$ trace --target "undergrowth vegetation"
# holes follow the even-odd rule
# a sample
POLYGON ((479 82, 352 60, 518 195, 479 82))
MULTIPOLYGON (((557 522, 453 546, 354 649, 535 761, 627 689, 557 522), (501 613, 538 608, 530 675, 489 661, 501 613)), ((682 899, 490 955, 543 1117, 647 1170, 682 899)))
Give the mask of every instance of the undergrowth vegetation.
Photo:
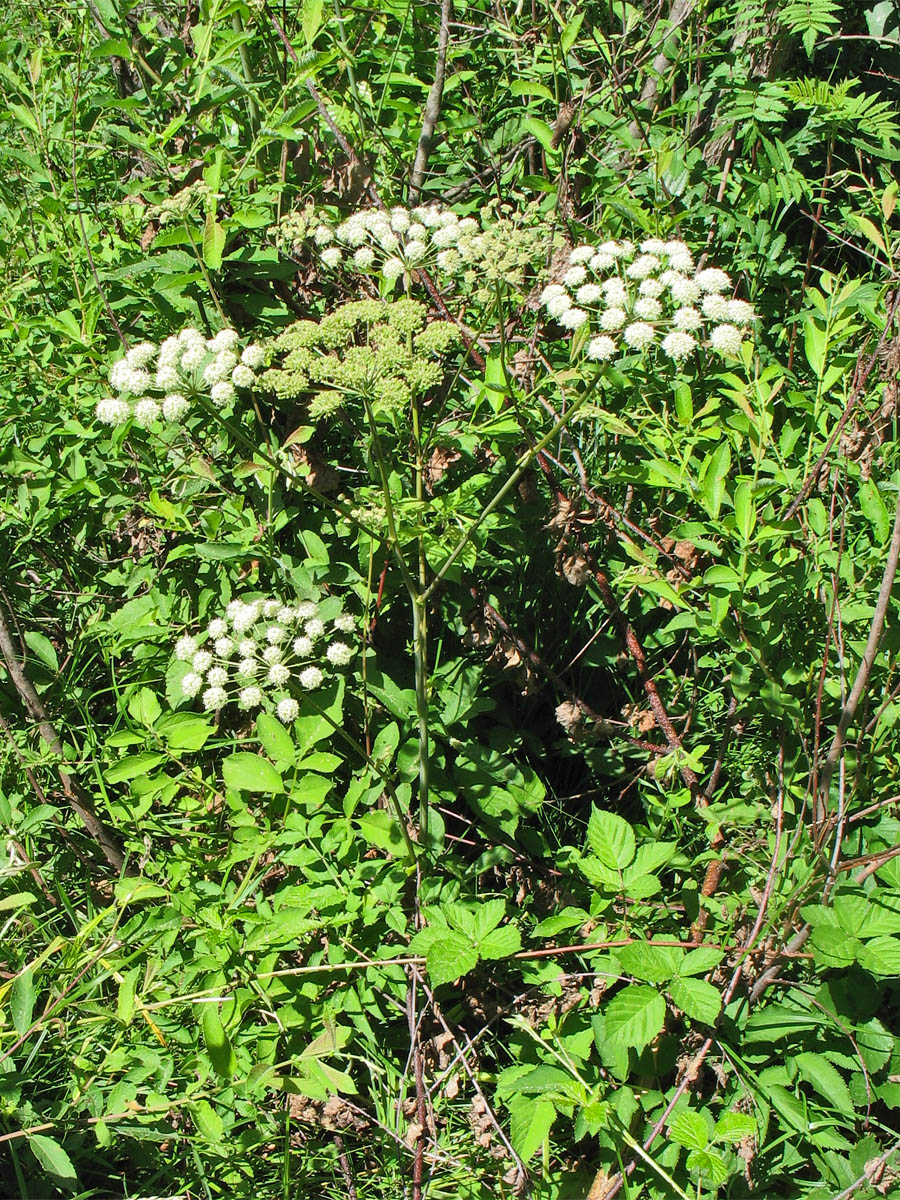
POLYGON ((0 346, 0 827, 0 1154, 3 1197, 267 1199, 310 1197, 864 1200, 900 1195, 900 625, 895 580, 900 549, 898 199, 900 26, 890 0, 647 4, 268 0, 93 0, 57 7, 12 0, 0 21, 0 346))

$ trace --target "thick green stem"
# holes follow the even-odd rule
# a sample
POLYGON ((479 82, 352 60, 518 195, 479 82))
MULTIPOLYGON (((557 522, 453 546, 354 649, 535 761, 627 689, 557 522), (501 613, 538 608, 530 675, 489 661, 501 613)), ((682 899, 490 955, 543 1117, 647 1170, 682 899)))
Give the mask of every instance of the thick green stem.
POLYGON ((418 739, 419 810, 420 842, 427 847, 429 826, 429 781, 430 751, 427 686, 427 611, 424 599, 420 594, 412 598, 413 620, 413 641, 418 739))

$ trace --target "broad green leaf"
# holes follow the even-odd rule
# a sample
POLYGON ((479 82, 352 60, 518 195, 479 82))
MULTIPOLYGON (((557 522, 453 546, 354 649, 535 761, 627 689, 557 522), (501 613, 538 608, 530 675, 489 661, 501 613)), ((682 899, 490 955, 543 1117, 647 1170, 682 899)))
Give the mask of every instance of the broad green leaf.
POLYGON ((802 1079, 811 1084, 828 1105, 832 1105, 848 1115, 854 1116, 854 1106, 845 1081, 836 1068, 822 1055, 811 1052, 801 1052, 793 1058, 802 1079))
POLYGON ((638 1051, 643 1050, 662 1030, 665 1019, 666 1006, 662 996, 653 988, 642 984, 627 986, 612 999, 605 1010, 605 1034, 608 1039, 620 1039, 623 1044, 638 1051))
POLYGON ((128 756, 120 760, 105 771, 105 780, 111 784, 127 781, 140 776, 145 776, 168 760, 164 754, 146 753, 136 755, 128 756))
POLYGON ((171 751, 195 751, 202 748, 211 734, 215 733, 215 727, 204 718, 186 713, 168 713, 157 723, 156 730, 171 751))
POLYGON ((135 988, 140 969, 136 967, 124 973, 118 989, 116 1015, 119 1021, 126 1026, 130 1024, 133 1016, 135 1004, 135 988))
POLYGON ((620 948, 615 952, 624 971, 638 979, 648 983, 661 983, 670 980, 675 973, 678 965, 678 954, 673 948, 654 946, 644 942, 637 942, 620 948))
POLYGON ((536 96, 544 99, 553 100, 553 94, 547 86, 538 82, 526 80, 515 80, 510 84, 509 91, 512 96, 536 96))
POLYGON ((862 943, 857 939, 849 936, 839 927, 827 925, 814 926, 810 941, 817 964, 825 968, 835 968, 848 966, 856 960, 862 949, 862 943))
POLYGON ((221 1142, 225 1123, 209 1102, 201 1099, 193 1103, 190 1111, 198 1131, 205 1140, 211 1142, 221 1142))
POLYGON ((624 870, 632 861, 635 855, 635 839, 633 831, 628 822, 616 814, 594 807, 588 822, 587 839, 591 850, 602 865, 612 870, 624 870))
POLYGON ((507 925, 500 928, 495 929, 479 939, 477 948, 480 957, 484 959, 497 959, 506 958, 518 952, 521 948, 521 935, 516 925, 507 925))
POLYGON ((860 485, 859 492, 859 501, 861 510, 872 526, 877 544, 886 545, 889 539, 891 523, 887 509, 876 485, 872 480, 867 480, 860 485))
POLYGON ((538 118, 529 116, 522 120, 522 127, 535 138, 546 152, 554 154, 553 139, 553 132, 550 126, 544 121, 538 118))
POLYGON ((721 1006, 721 997, 719 991, 711 984, 701 979, 689 978, 675 978, 668 989, 673 1002, 691 1018, 704 1024, 713 1024, 718 1017, 721 1006))
POLYGON ((390 813, 381 809, 373 809, 357 819, 362 836, 367 843, 400 857, 407 857, 409 852, 399 821, 390 813))
POLYGON ((704 1149, 709 1143, 709 1125, 705 1116, 691 1108, 683 1108, 670 1119, 668 1126, 669 1137, 678 1144, 689 1149, 704 1149))
POLYGON ((290 735, 283 725, 275 718, 269 714, 262 712, 257 716, 256 727, 260 742, 267 755, 276 763, 282 766, 288 766, 293 762, 296 756, 296 750, 290 735))
POLYGON ((858 960, 861 966, 873 974, 881 976, 900 976, 900 938, 893 936, 886 935, 877 937, 865 942, 858 954, 858 960))
POLYGON ((708 1176, 714 1185, 722 1184, 729 1178, 730 1172, 724 1158, 716 1151, 708 1149, 695 1149, 690 1152, 686 1160, 686 1165, 688 1169, 708 1176))
POLYGON ((548 1136, 556 1115, 556 1110, 553 1104, 545 1100, 536 1100, 527 1096, 517 1098, 509 1103, 510 1121, 510 1138, 515 1150, 526 1163, 543 1144, 548 1136))
POLYGON ((222 764, 223 780, 226 787, 256 793, 278 793, 283 791, 283 782, 280 774, 270 762, 258 755, 247 753, 237 752, 225 759, 222 764))
POLYGON ((733 498, 735 514, 736 529, 741 539, 745 543, 749 541, 756 524, 757 516, 756 507, 753 501, 751 486, 744 481, 736 485, 733 498))
POLYGON ((572 19, 568 21, 560 36, 560 46, 564 54, 568 54, 578 37, 583 22, 585 18, 585 12, 576 12, 572 19))
POLYGON ((53 1139, 43 1134, 33 1134, 28 1137, 28 1144, 41 1167, 57 1186, 66 1191, 75 1191, 78 1186, 78 1179, 73 1165, 68 1155, 61 1145, 53 1139))
POLYGON ((58 657, 52 642, 44 635, 34 630, 26 630, 23 636, 26 644, 43 664, 53 672, 57 672, 59 668, 58 657))
POLYGON ((222 257, 226 239, 225 231, 221 223, 216 220, 215 212, 211 210, 207 215, 204 231, 202 246, 203 261, 210 270, 218 271, 222 264, 222 257))
POLYGON ((128 876, 116 883, 113 890, 116 901, 121 905, 125 905, 146 900, 162 898, 168 896, 167 889, 151 881, 135 876, 128 876))
POLYGON ((726 483, 731 464, 731 450, 728 441, 722 441, 716 450, 711 452, 704 461, 700 474, 700 497, 706 510, 714 520, 718 518, 726 492, 726 483))
POLYGON ((693 950, 689 951, 679 965, 678 974, 682 977, 706 974, 716 966, 724 956, 723 951, 713 947, 701 946, 693 950))
POLYGON ((433 941, 426 954, 428 972, 432 985, 436 987, 453 981, 472 970, 477 965, 478 955, 471 941, 464 935, 453 930, 440 931, 440 935, 433 941))
POLYGON ((301 27, 307 46, 311 46, 315 39, 322 25, 324 0, 302 0, 301 13, 301 27))
POLYGON ((24 1035, 31 1023, 36 993, 34 985, 34 972, 29 967, 15 978, 10 992, 9 1003, 14 1029, 19 1036, 24 1035))
POLYGON ((879 1071, 890 1061, 894 1046, 893 1036, 877 1018, 873 1018, 864 1025, 856 1029, 854 1036, 860 1055, 865 1063, 867 1070, 871 1073, 879 1071))
POLYGON ((715 1128, 715 1140, 736 1144, 745 1138, 758 1136, 758 1131, 756 1119, 748 1113, 731 1111, 722 1115, 716 1123, 715 1128))
POLYGON ((156 696, 149 688, 143 687, 130 698, 128 705, 128 712, 139 725, 153 726, 161 714, 161 707, 156 696))
POLYGON ((202 1004, 201 1027, 206 1048, 216 1074, 223 1079, 231 1079, 236 1069, 236 1058, 230 1040, 223 1027, 217 1007, 217 1001, 202 1004))
POLYGON ((500 898, 495 898, 481 903, 473 910, 474 920, 474 936, 477 942, 498 926, 503 919, 506 911, 506 901, 500 898))

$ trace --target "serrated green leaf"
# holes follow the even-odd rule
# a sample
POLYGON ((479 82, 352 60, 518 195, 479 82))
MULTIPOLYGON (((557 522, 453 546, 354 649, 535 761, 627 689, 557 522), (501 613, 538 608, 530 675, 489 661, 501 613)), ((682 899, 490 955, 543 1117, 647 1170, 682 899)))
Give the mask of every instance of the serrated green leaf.
POLYGON ((260 743, 268 756, 276 763, 282 766, 290 765, 296 757, 296 749, 289 733, 279 721, 269 714, 262 712, 257 716, 256 728, 260 743))
POLYGON ((478 940, 477 946, 479 958, 492 960, 506 958, 518 952, 521 948, 521 936, 517 927, 511 924, 493 930, 478 940))
POLYGON ((729 1177, 730 1173, 726 1162, 717 1151, 706 1149, 697 1149, 690 1152, 686 1160, 686 1165, 689 1170, 695 1171, 709 1177, 714 1185, 723 1184, 729 1177))
POLYGON ((41 1167, 57 1186, 66 1191, 75 1191, 78 1186, 78 1178, 73 1165, 68 1155, 61 1145, 53 1139, 43 1134, 33 1134, 28 1137, 28 1145, 41 1167))
POLYGON ((715 1128, 715 1140, 736 1144, 748 1137, 757 1137, 758 1131, 756 1119, 748 1113, 730 1111, 722 1115, 716 1123, 715 1128))
POLYGON ((128 781, 139 776, 144 776, 168 760, 164 754, 144 753, 137 755, 127 756, 108 768, 105 772, 106 781, 111 784, 128 781))
POLYGON ((683 1147, 690 1149, 704 1149, 709 1143, 709 1128, 707 1120, 701 1113, 688 1108, 684 1108, 673 1115, 669 1122, 668 1129, 670 1139, 683 1147))
POLYGON ((625 972, 646 983, 661 983, 670 980, 676 972, 678 964, 678 955, 673 948, 655 946, 641 941, 617 949, 616 954, 625 972))
POLYGON ((513 1146, 523 1161, 527 1162, 543 1144, 549 1133, 556 1115, 556 1110, 553 1104, 545 1100, 536 1101, 530 1097, 523 1097, 510 1102, 509 1106, 510 1118, 510 1138, 513 1146))
POLYGON ((682 960, 678 969, 678 974, 682 977, 701 975, 706 974, 721 962, 723 956, 723 951, 713 947, 702 946, 688 952, 682 960))
POLYGON ((857 955, 860 966, 878 976, 887 976, 891 977, 900 975, 900 938, 893 936, 887 935, 873 938, 863 944, 857 955))
POLYGON ((822 1055, 811 1052, 801 1052, 793 1058, 801 1077, 813 1087, 826 1102, 848 1115, 854 1116, 854 1106, 845 1081, 836 1068, 822 1055))
POLYGON ((226 239, 225 229, 216 219, 215 211, 211 210, 207 215, 204 230, 202 245, 202 253, 204 262, 210 270, 218 271, 222 264, 222 257, 226 239))
POLYGON ((610 1039, 620 1039, 625 1046, 640 1051, 654 1039, 662 1029, 665 1019, 666 1006, 662 996, 653 988, 643 985, 628 985, 612 999, 605 1010, 605 1036, 610 1039))
POLYGON ((270 762, 258 755, 238 752, 231 755, 222 762, 223 781, 226 787, 253 793, 278 793, 284 790, 283 780, 280 774, 270 762))
POLYGON ((610 870, 625 870, 635 857, 635 841, 634 832, 628 822, 616 814, 594 807, 588 822, 587 839, 591 850, 602 866, 610 870))
POLYGON ((675 978, 668 989, 673 1002, 692 1019, 707 1024, 713 1024, 718 1017, 721 1007, 721 997, 719 991, 711 984, 701 979, 689 978, 675 978))
POLYGON ((426 954, 427 968, 432 985, 436 987, 453 981, 472 970, 477 965, 478 955, 471 941, 464 935, 448 929, 433 941, 426 954))
POLYGON ((490 900, 484 901, 475 908, 473 912, 474 922, 472 927, 475 940, 479 941, 498 926, 505 915, 506 905, 505 899, 495 898, 490 900))

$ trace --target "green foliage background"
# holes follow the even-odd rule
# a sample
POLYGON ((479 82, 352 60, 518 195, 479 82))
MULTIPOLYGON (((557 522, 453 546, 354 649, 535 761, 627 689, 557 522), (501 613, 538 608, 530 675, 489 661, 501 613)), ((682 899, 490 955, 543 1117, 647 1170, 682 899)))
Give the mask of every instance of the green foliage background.
POLYGON ((900 1195, 900 881, 897 740, 900 639, 894 581, 898 524, 898 20, 891 2, 573 3, 256 2, 12 4, 0 19, 0 466, 1 612, 9 635, 0 676, 0 1160, 9 1197, 445 1197, 868 1197, 900 1195), (420 197, 474 215, 493 202, 521 215, 534 252, 520 282, 418 297, 435 317, 463 318, 477 353, 455 342, 425 438, 399 413, 313 421, 304 402, 255 391, 226 424, 197 412, 180 431, 101 426, 93 415, 119 347, 195 327, 267 342, 360 296, 358 280, 328 271, 278 223, 312 204, 338 219, 374 202, 404 203, 437 61, 442 8, 451 15, 440 115, 420 197), (636 355, 597 378, 571 339, 540 324, 535 297, 561 244, 677 236, 728 272, 761 317, 741 359, 667 371, 636 355), (360 654, 341 680, 304 700, 296 723, 196 713, 178 690, 173 640, 243 594, 307 597, 325 590, 360 616, 360 654), (283 473, 303 447, 306 484, 283 473), (385 495, 396 503, 396 529, 382 523, 385 495), (418 608, 404 581, 422 569, 418 608))

